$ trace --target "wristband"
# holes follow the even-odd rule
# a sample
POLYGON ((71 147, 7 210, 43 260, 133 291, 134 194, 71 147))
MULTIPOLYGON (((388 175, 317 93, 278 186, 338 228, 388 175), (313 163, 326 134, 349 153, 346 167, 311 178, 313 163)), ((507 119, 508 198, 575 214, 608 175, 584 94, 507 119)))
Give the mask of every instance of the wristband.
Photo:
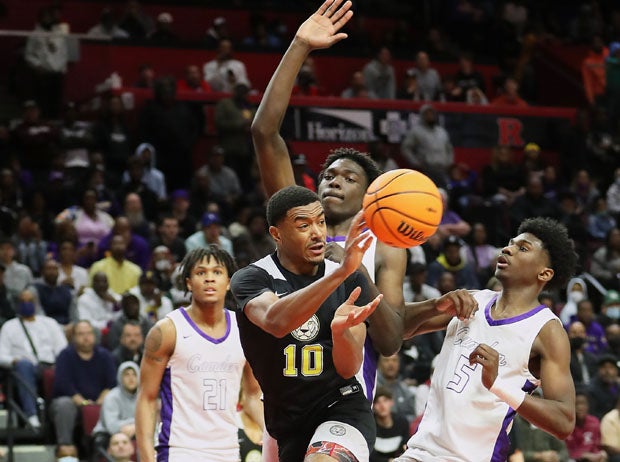
POLYGON ((525 399, 527 393, 519 388, 515 383, 515 381, 511 381, 498 376, 489 390, 500 399, 509 405, 512 409, 517 410, 525 399))

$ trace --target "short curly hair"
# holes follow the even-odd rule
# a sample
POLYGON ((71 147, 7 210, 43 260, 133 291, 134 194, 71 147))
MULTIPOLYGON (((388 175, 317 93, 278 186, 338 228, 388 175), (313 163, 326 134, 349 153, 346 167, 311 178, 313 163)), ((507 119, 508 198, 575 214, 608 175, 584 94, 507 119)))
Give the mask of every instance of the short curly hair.
POLYGON ((553 219, 544 217, 537 217, 524 220, 518 228, 517 234, 530 233, 540 239, 550 258, 550 266, 554 271, 554 277, 549 281, 547 285, 550 289, 555 288, 563 288, 575 272, 577 264, 577 255, 575 251, 572 239, 568 236, 568 232, 565 226, 559 222, 553 219))
POLYGON ((331 166, 336 161, 343 158, 351 160, 361 166, 367 176, 368 184, 369 185, 380 175, 383 173, 375 161, 370 156, 370 155, 351 148, 346 148, 342 147, 331 150, 328 156, 322 166, 322 169, 319 174, 319 181, 322 180, 325 170, 331 166))
POLYGON ((307 205, 315 202, 319 202, 319 198, 317 194, 310 190, 304 187, 296 185, 292 185, 278 191, 269 199, 266 210, 266 216, 269 226, 276 226, 286 216, 287 212, 293 208, 307 205))

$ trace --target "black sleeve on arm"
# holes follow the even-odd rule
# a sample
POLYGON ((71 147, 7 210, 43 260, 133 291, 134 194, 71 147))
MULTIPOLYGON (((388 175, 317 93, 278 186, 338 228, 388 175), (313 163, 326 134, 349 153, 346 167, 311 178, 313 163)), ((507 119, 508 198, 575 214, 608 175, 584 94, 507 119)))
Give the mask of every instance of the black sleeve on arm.
POLYGON ((236 311, 243 311, 247 303, 251 300, 259 296, 266 291, 273 291, 273 279, 262 269, 252 265, 241 269, 234 273, 231 279, 230 288, 231 292, 237 302, 236 311))

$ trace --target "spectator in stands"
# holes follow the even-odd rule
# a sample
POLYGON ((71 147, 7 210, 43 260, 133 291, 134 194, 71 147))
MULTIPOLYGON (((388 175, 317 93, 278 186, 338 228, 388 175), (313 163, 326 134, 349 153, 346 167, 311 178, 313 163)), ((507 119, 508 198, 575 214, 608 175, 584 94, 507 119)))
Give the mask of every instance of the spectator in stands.
POLYGON ((478 280, 481 284, 485 284, 495 274, 496 262, 497 258, 501 250, 488 242, 488 234, 486 226, 480 222, 475 222, 471 228, 471 232, 469 236, 468 243, 465 248, 466 260, 474 265, 478 280))
MULTIPOLYGON (((187 184, 187 179, 191 176, 192 166, 192 151, 198 137, 200 128, 198 123, 187 104, 176 99, 176 81, 172 78, 163 78, 157 80, 154 87, 154 99, 146 103, 140 115, 140 139, 153 145, 157 152, 156 164, 158 169, 166 173, 167 186, 173 190, 187 184)), ((146 202, 142 196, 145 207, 147 207, 146 202)))
POLYGON ((461 92, 459 88, 456 84, 457 83, 455 77, 452 75, 445 75, 442 79, 442 87, 441 92, 438 99, 441 102, 462 102, 461 97, 461 92))
POLYGON ((107 394, 103 400, 100 412, 100 417, 92 431, 93 449, 94 456, 98 456, 104 452, 110 442, 111 436, 120 433, 124 435, 129 439, 128 444, 132 447, 131 439, 135 438, 135 422, 134 418, 140 369, 134 361, 125 361, 118 365, 116 377, 117 385, 107 394))
POLYGON ((578 320, 582 322, 586 328, 586 342, 585 349, 596 355, 600 355, 604 351, 606 347, 605 330, 597 320, 594 313, 594 309, 592 301, 588 299, 584 299, 577 303, 577 314, 570 320, 578 320))
POLYGON ((173 31, 172 26, 174 20, 172 15, 168 12, 162 12, 158 14, 153 32, 148 37, 148 41, 159 46, 164 45, 170 46, 178 43, 179 39, 178 35, 173 31))
POLYGON ((372 91, 368 89, 364 80, 364 75, 362 71, 356 71, 351 75, 351 79, 348 87, 343 90, 340 95, 343 98, 369 98, 374 99, 378 97, 372 91))
POLYGON ((575 461, 592 462, 604 462, 608 460, 605 452, 601 447, 601 432, 599 419, 589 413, 588 395, 585 389, 577 387, 575 401, 575 427, 570 436, 566 439, 566 443, 570 458, 575 461))
POLYGON ((126 361, 130 361, 138 365, 141 363, 143 353, 144 341, 140 324, 136 321, 130 321, 125 323, 122 329, 119 345, 111 352, 117 365, 119 365, 126 361))
POLYGON ((153 31, 153 21, 142 9, 140 3, 136 0, 127 0, 125 11, 119 23, 119 27, 123 29, 128 34, 131 39, 142 39, 148 36, 153 31))
POLYGON ((577 313, 577 304, 583 300, 588 298, 588 288, 583 278, 579 277, 572 277, 569 281, 566 287, 566 302, 562 308, 559 316, 562 322, 565 326, 568 325, 577 313))
POLYGON ((412 101, 422 101, 423 97, 420 91, 417 80, 417 75, 414 69, 407 69, 404 76, 402 85, 397 93, 397 98, 400 99, 412 101))
POLYGON ((111 231, 114 221, 108 213, 98 210, 96 205, 97 201, 97 192, 92 189, 85 189, 82 195, 81 207, 73 206, 61 212, 56 218, 56 223, 67 221, 73 222, 78 236, 80 246, 91 246, 96 249, 97 246, 102 238, 111 231))
POLYGON ((75 183, 75 188, 83 186, 85 170, 89 165, 89 151, 93 146, 93 139, 91 123, 81 119, 78 107, 74 102, 67 102, 64 106, 62 124, 59 129, 59 147, 64 153, 64 161, 65 171, 75 183))
POLYGON ((156 73, 152 65, 146 63, 142 64, 138 67, 138 77, 136 81, 133 85, 134 87, 138 88, 153 89, 156 78, 156 73))
POLYGON ((388 47, 382 46, 378 51, 373 59, 364 66, 363 71, 364 81, 367 89, 379 98, 386 99, 394 99, 396 96, 396 80, 394 68, 392 61, 392 54, 388 47))
POLYGON ((515 230, 523 220, 529 217, 540 216, 544 216, 559 219, 560 215, 560 210, 557 202, 545 197, 542 180, 539 176, 531 174, 527 180, 524 194, 516 197, 508 213, 511 223, 511 229, 515 230))
POLYGON ((235 211, 242 194, 241 184, 238 176, 235 170, 225 164, 227 152, 221 145, 214 145, 211 149, 207 164, 201 167, 199 171, 207 176, 209 184, 209 188, 212 198, 220 205, 221 209, 230 212, 235 211))
POLYGON ((107 458, 114 462, 130 462, 135 451, 135 448, 130 438, 122 431, 111 436, 107 451, 107 458))
POLYGON ((129 38, 129 34, 123 29, 118 26, 114 14, 110 8, 106 7, 101 12, 99 22, 88 30, 87 34, 93 38, 98 39, 124 39, 129 38))
POLYGON ((596 198, 601 196, 600 192, 591 177, 588 171, 584 169, 580 169, 575 174, 568 189, 572 191, 576 196, 580 210, 589 210, 592 206, 596 198))
POLYGON ((379 386, 373 400, 373 411, 377 428, 377 434, 375 444, 370 456, 370 462, 384 462, 389 461, 402 454, 406 448, 406 444, 409 438, 409 424, 406 418, 401 414, 393 411, 394 401, 391 393, 389 389, 383 386, 379 386))
POLYGON ((170 214, 166 214, 160 217, 157 228, 157 236, 150 242, 150 247, 154 249, 160 246, 165 246, 169 251, 173 259, 173 262, 180 263, 182 260, 186 252, 184 241, 180 236, 180 229, 178 219, 174 216, 170 214))
POLYGON ((42 266, 47 256, 48 244, 43 238, 38 223, 34 222, 29 215, 23 215, 19 220, 17 230, 13 238, 16 250, 21 262, 29 267, 35 276, 40 276, 42 266))
POLYGON ((190 192, 186 189, 177 189, 172 192, 170 196, 172 207, 171 213, 177 220, 179 228, 179 237, 185 239, 196 231, 197 221, 195 217, 188 212, 191 204, 190 199, 190 192))
POLYGON ((568 450, 565 442, 556 438, 550 434, 531 424, 520 415, 515 416, 512 430, 516 443, 516 447, 523 453, 524 461, 535 461, 542 460, 560 462, 569 462, 568 450))
POLYGON ((112 237, 110 247, 110 255, 94 263, 89 270, 91 281, 95 273, 100 272, 104 272, 108 278, 110 288, 116 293, 121 294, 138 284, 138 281, 142 271, 140 267, 126 259, 127 243, 124 236, 116 234, 112 237))
MULTIPOLYGON (((136 148, 134 156, 142 161, 143 167, 143 173, 141 182, 148 187, 151 191, 155 193, 160 201, 166 200, 167 196, 166 180, 163 172, 156 168, 155 153, 155 149, 150 143, 142 143, 136 148)), ((130 180, 130 176, 128 170, 123 175, 123 182, 127 184, 130 180)))
POLYGON ((297 185, 303 186, 312 191, 316 192, 316 179, 312 171, 308 166, 306 155, 302 153, 296 154, 291 157, 291 162, 293 169, 293 174, 297 185))
POLYGON ((174 309, 171 300, 158 289, 158 282, 154 272, 147 271, 140 276, 138 285, 130 289, 128 293, 135 295, 138 299, 140 304, 140 314, 155 322, 160 319, 162 319, 174 309))
POLYGON ((609 211, 607 204, 607 200, 605 196, 600 196, 595 199, 592 205, 591 212, 587 216, 587 226, 589 237, 596 242, 602 243, 611 229, 617 227, 617 222, 613 215, 609 211))
POLYGON ((186 67, 184 77, 177 80, 177 93, 181 93, 185 92, 190 93, 196 93, 207 94, 212 92, 211 86, 204 80, 199 66, 192 64, 186 67))
MULTIPOLYGON (((607 332, 609 327, 620 322, 620 293, 615 290, 607 290, 600 308, 600 312, 596 320, 605 328, 606 332, 605 337, 609 343, 609 332, 607 332)), ((618 353, 614 350, 610 351, 609 345, 605 348, 605 352, 610 352, 614 354, 618 353)))
POLYGON ((232 242, 226 237, 222 235, 220 216, 214 213, 205 212, 201 220, 202 229, 189 236, 185 241, 186 250, 188 252, 196 248, 203 247, 209 244, 217 244, 232 255, 233 255, 233 251, 232 242))
POLYGON ((438 188, 442 199, 443 211, 441 220, 437 230, 439 237, 443 239, 449 236, 465 237, 471 230, 471 225, 466 221, 457 213, 451 208, 451 202, 447 191, 443 188, 438 188))
POLYGON ((605 60, 606 90, 607 107, 612 127, 616 127, 620 116, 620 42, 614 41, 609 46, 609 54, 605 60))
POLYGON ((604 44, 602 37, 599 35, 594 35, 591 40, 591 46, 586 57, 583 60, 581 64, 581 72, 585 95, 590 105, 595 105, 605 93, 606 86, 605 65, 605 61, 609 53, 608 49, 604 44))
POLYGON ((106 182, 105 165, 102 163, 94 163, 93 161, 102 158, 100 153, 95 153, 91 155, 91 161, 93 164, 87 177, 86 188, 94 189, 97 195, 96 202, 98 209, 114 216, 120 212, 120 207, 116 196, 116 192, 111 189, 106 182))
POLYGON ((614 175, 612 184, 608 188, 606 193, 607 203, 609 211, 613 214, 617 221, 620 216, 620 168, 614 169, 614 175))
POLYGON ((618 400, 614 409, 605 414, 601 421, 600 429, 601 431, 601 445, 608 456, 609 462, 620 462, 620 400, 618 400))
POLYGON ((431 67, 431 63, 428 54, 424 51, 417 52, 415 63, 415 67, 411 69, 412 73, 416 76, 417 85, 423 100, 428 101, 433 101, 438 99, 442 88, 440 75, 435 69, 431 67))
MULTIPOLYGON (((143 179, 146 168, 142 158, 133 156, 129 159, 127 164, 128 174, 128 181, 124 183, 118 192, 118 199, 123 202, 123 207, 127 207, 127 197, 132 194, 137 195, 139 204, 135 204, 135 200, 133 200, 132 206, 138 205, 140 209, 143 207, 144 217, 149 220, 155 220, 159 209, 160 200, 155 192, 149 188, 143 179)), ((149 238, 148 234, 150 231, 146 225, 146 229, 142 229, 142 233, 145 238, 149 238)), ((124 210, 124 213, 129 217, 131 210, 124 210)), ((134 227, 134 222, 131 226, 134 227)))
POLYGON ((6 286, 8 298, 13 308, 17 308, 19 294, 25 289, 33 284, 33 277, 32 272, 28 266, 22 264, 15 260, 16 252, 13 242, 9 239, 0 240, 0 262, 5 268, 3 277, 4 285, 6 286))
POLYGON ((456 87, 458 90, 453 94, 461 101, 465 101, 468 91, 474 89, 479 89, 484 95, 486 88, 484 78, 481 73, 475 70, 474 65, 473 56, 468 53, 462 53, 459 58, 459 69, 455 75, 456 87))
POLYGON ((539 145, 535 143, 531 142, 525 145, 523 149, 523 159, 522 161, 523 169, 526 175, 531 173, 539 175, 543 175, 543 171, 546 166, 544 161, 541 156, 541 149, 539 145))
MULTIPOLYGON (((164 245, 158 245, 153 248, 151 259, 150 270, 156 275, 157 287, 162 292, 168 293, 172 287, 173 283, 173 274, 177 264, 169 248, 164 245)), ((181 242, 181 243, 185 249, 183 241, 181 242)))
POLYGON ((440 297, 441 295, 439 291, 434 287, 426 284, 426 281, 428 273, 426 265, 420 262, 412 262, 409 266, 407 273, 407 279, 404 284, 403 291, 404 300, 407 302, 413 302, 427 300, 440 297))
POLYGON ((233 95, 229 98, 222 99, 216 103, 214 117, 214 121, 218 135, 219 145, 225 150, 224 163, 235 171, 239 177, 242 188, 249 190, 252 182, 250 169, 253 162, 253 152, 250 133, 250 127, 256 111, 254 104, 249 101, 249 85, 242 83, 237 83, 232 87, 233 95))
POLYGON ((78 455, 78 450, 75 445, 71 444, 72 445, 58 445, 55 452, 55 462, 79 462, 78 455))
POLYGON ((58 262, 52 259, 47 259, 44 264, 42 272, 42 281, 34 283, 38 296, 39 302, 45 314, 54 319, 67 330, 71 328, 76 315, 76 300, 74 294, 70 288, 66 285, 58 283, 59 270, 58 267, 58 262))
POLYGON ((399 167, 392 155, 392 146, 379 138, 378 138, 368 142, 367 147, 367 151, 370 156, 375 162, 381 171, 386 172, 392 170, 398 169, 399 167))
POLYGON ((478 105, 485 106, 489 104, 488 98, 483 91, 478 88, 470 88, 466 94, 466 103, 472 105, 478 105))
POLYGON ((400 375, 400 365, 401 361, 398 353, 391 356, 380 356, 378 362, 378 370, 377 383, 387 389, 391 392, 394 404, 393 411, 405 417, 409 424, 415 419, 415 396, 409 389, 400 375))
POLYGON ((15 312, 11 303, 9 299, 8 291, 6 286, 4 282, 4 277, 5 269, 4 265, 0 263, 0 327, 8 320, 15 317, 15 312))
POLYGON ((570 323, 567 330, 571 349, 571 355, 570 366, 571 374, 576 385, 588 385, 592 377, 596 376, 597 368, 597 359, 596 355, 585 349, 587 338, 586 327, 581 321, 575 320, 570 323))
POLYGON ((439 186, 446 186, 448 169, 454 163, 454 153, 448 132, 440 125, 437 111, 429 104, 425 104, 420 109, 420 119, 405 136, 401 144, 401 152, 410 167, 421 171, 431 178, 439 186))
MULTIPOLYGON (((129 230, 134 234, 142 237, 147 245, 153 234, 153 222, 149 221, 147 214, 142 204, 142 200, 140 195, 134 192, 131 192, 124 197, 124 204, 122 212, 126 218, 129 226, 129 230)), ((152 210, 149 215, 156 216, 156 210, 152 210)))
POLYGON ((235 256, 241 250, 247 254, 251 262, 256 261, 272 253, 276 250, 275 243, 269 232, 264 209, 261 208, 253 210, 248 218, 247 232, 236 238, 234 242, 235 252, 235 256))
POLYGON ((217 53, 214 59, 206 63, 203 70, 204 78, 210 85, 214 91, 232 93, 236 84, 245 84, 249 90, 251 87, 245 64, 238 60, 233 58, 233 45, 230 39, 222 38, 218 44, 217 53))
MULTIPOLYGON (((59 324, 53 319, 45 315, 35 314, 34 294, 28 290, 24 290, 20 294, 16 313, 18 317, 6 321, 0 330, 0 366, 13 369, 29 386, 31 390, 37 392, 38 388, 37 383, 41 381, 44 369, 52 367, 56 360, 56 357, 67 344, 66 336, 59 324)), ((36 428, 41 427, 36 404, 36 396, 32 395, 27 388, 21 385, 17 387, 20 404, 31 426, 36 428)))
POLYGON ((443 243, 443 251, 436 260, 428 264, 428 272, 427 283, 431 285, 437 285, 442 274, 448 272, 454 275, 456 286, 469 289, 476 289, 480 288, 480 283, 477 278, 475 269, 471 262, 467 262, 461 255, 462 240, 458 237, 453 235, 447 237, 443 243))
POLYGON ((141 326, 143 338, 145 337, 154 323, 146 317, 140 314, 140 303, 138 299, 134 294, 126 293, 122 296, 121 303, 121 309, 122 309, 120 317, 114 321, 109 325, 109 329, 107 337, 107 347, 111 350, 116 349, 120 343, 120 339, 124 325, 130 322, 137 322, 141 326))
POLYGON ((116 368, 111 354, 105 349, 95 344, 95 332, 89 321, 81 320, 74 325, 71 344, 61 351, 57 358, 53 386, 53 399, 50 410, 50 415, 54 424, 57 444, 66 445, 75 443, 73 437, 75 426, 78 421, 78 412, 81 407, 92 404, 101 405, 106 395, 116 384, 116 368))
POLYGON ((501 94, 495 98, 491 101, 491 105, 500 106, 527 107, 528 103, 523 99, 519 95, 519 84, 516 79, 509 77, 504 82, 501 94))
POLYGON ((518 196, 522 195, 525 191, 525 186, 526 178, 523 169, 514 161, 514 152, 510 146, 496 146, 493 151, 492 159, 490 164, 483 167, 481 176, 482 184, 482 193, 484 197, 489 199, 494 203, 511 205, 518 196))
POLYGON ((206 32, 205 39, 205 45, 209 48, 216 48, 220 43, 222 39, 229 39, 230 37, 228 29, 227 19, 221 16, 217 16, 213 21, 211 25, 206 32))
MULTIPOLYGON (((612 410, 620 395, 618 384, 619 369, 618 360, 615 356, 605 354, 600 356, 597 362, 598 368, 597 374, 591 381, 588 387, 588 394, 591 412, 597 418, 602 419, 605 414, 612 410)), ((604 436, 603 438, 603 445, 605 445, 604 436)))
POLYGON ((456 290, 457 286, 456 281, 456 277, 453 272, 448 271, 444 271, 440 276, 435 286, 439 291, 443 295, 451 291, 456 290))
POLYGON ((93 327, 100 331, 106 329, 111 321, 118 317, 118 311, 120 306, 121 296, 109 289, 108 276, 102 271, 94 273, 92 280, 92 287, 86 287, 83 293, 78 297, 77 304, 78 319, 88 319, 93 327))
POLYGON ((60 114, 64 91, 65 74, 67 70, 68 58, 67 40, 64 32, 54 17, 52 7, 45 6, 39 11, 34 33, 27 38, 24 54, 24 58, 29 70, 30 96, 41 105, 42 114, 47 118, 55 118, 60 114))
POLYGON ((122 175, 127 166, 127 161, 131 155, 134 146, 131 132, 126 119, 125 108, 119 95, 112 95, 106 100, 104 100, 98 117, 93 126, 93 132, 95 143, 95 149, 101 152, 105 163, 106 183, 113 189, 117 188, 121 183, 122 175))
MULTIPOLYGON (((38 103, 34 100, 29 100, 23 103, 23 114, 22 121, 12 131, 11 136, 19 159, 24 168, 31 172, 36 181, 42 181, 47 178, 52 166, 52 161, 55 155, 55 149, 58 143, 58 130, 47 121, 41 117, 42 112, 38 103)), ((5 197, 7 200, 10 196, 5 197)))
MULTIPOLYGON (((129 218, 121 215, 116 218, 115 223, 110 233, 101 240, 98 246, 98 257, 103 259, 110 250, 113 237, 118 235, 122 236, 127 244, 127 247, 125 255, 128 260, 136 264, 143 270, 147 269, 150 259, 150 249, 147 239, 133 231, 129 218)), ((133 196, 131 194, 126 197, 133 196)))
POLYGON ((605 240, 605 244, 596 250, 593 254, 591 259, 590 270, 591 274, 596 278, 608 289, 620 290, 617 276, 620 272, 620 228, 614 227, 608 233, 605 240))
POLYGON ((278 35, 273 33, 265 17, 259 13, 252 13, 249 18, 250 24, 250 35, 243 39, 242 44, 245 48, 256 50, 278 50, 282 48, 282 41, 278 35))

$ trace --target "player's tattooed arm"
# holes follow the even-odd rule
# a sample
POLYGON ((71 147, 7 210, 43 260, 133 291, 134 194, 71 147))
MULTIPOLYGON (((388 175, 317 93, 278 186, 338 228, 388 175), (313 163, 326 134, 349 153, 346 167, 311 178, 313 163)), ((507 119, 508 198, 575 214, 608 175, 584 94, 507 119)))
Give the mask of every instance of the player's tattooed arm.
POLYGON ((153 361, 158 362, 162 362, 164 358, 159 355, 158 354, 163 342, 163 336, 161 328, 159 325, 155 325, 149 332, 146 339, 145 344, 145 351, 144 356, 153 361))

